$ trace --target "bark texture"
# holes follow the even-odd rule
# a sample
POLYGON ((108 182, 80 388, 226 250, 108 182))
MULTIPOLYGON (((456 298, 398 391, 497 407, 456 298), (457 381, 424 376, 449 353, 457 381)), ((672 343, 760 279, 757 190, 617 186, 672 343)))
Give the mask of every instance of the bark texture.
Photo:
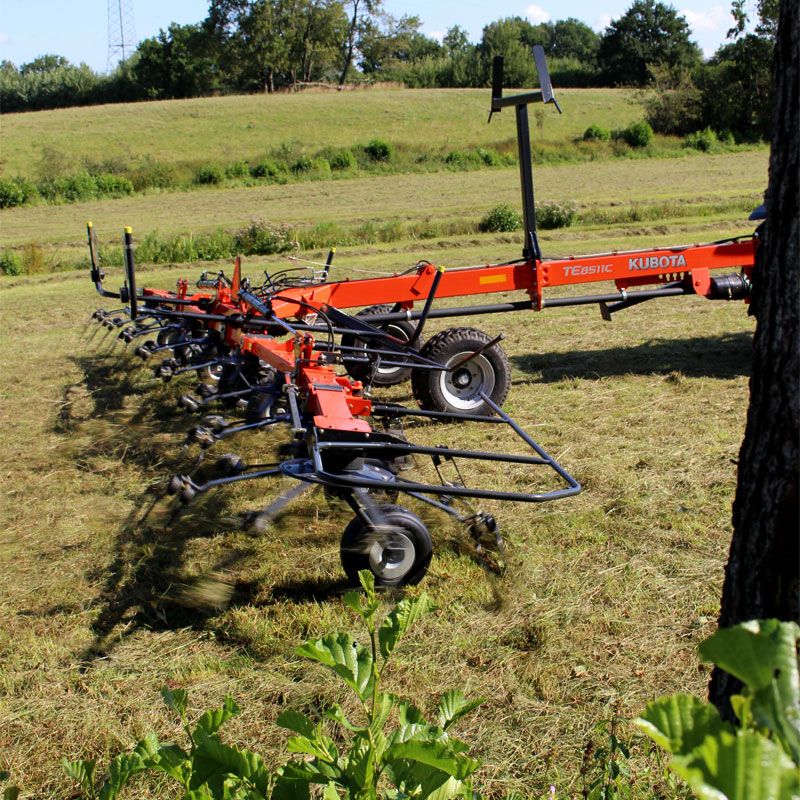
MULTIPOLYGON (((754 356, 746 430, 739 457, 737 489, 733 507, 733 535, 722 594, 719 627, 726 627, 748 619, 773 618, 800 621, 800 514, 798 508, 798 475, 800 468, 800 350, 798 318, 800 314, 800 182, 798 156, 800 149, 800 84, 798 62, 800 55, 800 3, 796 0, 781 0, 774 64, 775 87, 767 214, 756 262, 753 308, 757 321, 754 342, 754 356)), ((714 670, 709 690, 710 699, 727 719, 732 718, 729 697, 740 690, 740 684, 724 672, 714 670)))

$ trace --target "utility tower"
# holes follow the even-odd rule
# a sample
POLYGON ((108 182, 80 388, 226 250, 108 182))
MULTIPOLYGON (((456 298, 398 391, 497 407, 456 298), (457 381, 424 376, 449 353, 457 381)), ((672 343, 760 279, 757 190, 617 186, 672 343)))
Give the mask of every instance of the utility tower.
POLYGON ((133 0, 108 0, 108 45, 107 72, 113 71, 117 66, 119 62, 127 60, 134 52, 136 44, 133 8, 133 0))

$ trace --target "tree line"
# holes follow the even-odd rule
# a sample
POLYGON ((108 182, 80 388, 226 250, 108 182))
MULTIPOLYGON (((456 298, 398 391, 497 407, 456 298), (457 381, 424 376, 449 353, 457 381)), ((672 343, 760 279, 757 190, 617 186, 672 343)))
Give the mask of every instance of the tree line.
POLYGON ((758 22, 751 32, 743 0, 732 0, 736 25, 727 42, 705 63, 685 18, 671 6, 653 0, 637 0, 600 35, 577 18, 534 24, 520 17, 501 18, 485 26, 477 44, 456 24, 439 41, 421 33, 422 21, 416 16, 393 17, 383 8, 382 0, 211 0, 206 18, 197 24, 173 25, 140 43, 133 55, 110 75, 99 75, 84 64, 75 66, 59 55, 45 55, 19 67, 5 60, 0 66, 0 107, 5 113, 88 104, 286 90, 317 82, 341 85, 356 82, 392 81, 414 88, 482 87, 489 84, 493 56, 505 56, 505 79, 508 86, 531 86, 537 82, 531 47, 540 43, 548 55, 554 85, 559 87, 616 86, 654 87, 647 112, 656 131, 681 134, 707 126, 745 138, 763 138, 769 134, 770 68, 778 0, 758 0, 758 22))

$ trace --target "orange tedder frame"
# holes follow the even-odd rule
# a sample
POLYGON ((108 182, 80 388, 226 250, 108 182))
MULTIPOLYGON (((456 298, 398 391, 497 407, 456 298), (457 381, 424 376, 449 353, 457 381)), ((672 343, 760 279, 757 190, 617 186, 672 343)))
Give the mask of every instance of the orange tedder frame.
POLYGON ((541 84, 540 90, 503 97, 503 57, 494 58, 491 115, 507 107, 515 107, 525 243, 522 260, 502 264, 452 269, 437 278, 437 269, 426 262, 419 265, 416 273, 357 280, 346 280, 284 290, 272 302, 272 310, 280 317, 302 316, 312 307, 348 308, 395 304, 390 313, 369 316, 374 324, 393 319, 456 316, 596 303, 607 321, 613 312, 658 297, 693 294, 710 299, 749 299, 758 236, 754 234, 711 243, 544 259, 537 239, 530 139, 527 105, 534 102, 553 103, 560 112, 551 84, 543 49, 538 45, 532 48, 541 84), (431 298, 448 298, 514 291, 526 291, 528 301, 430 310, 431 298), (613 281, 617 291, 610 294, 545 298, 545 289, 599 282, 613 281), (410 311, 418 301, 427 301, 424 313, 410 311), (712 271, 737 269, 738 273, 713 277, 712 271), (649 285, 657 287, 644 290, 637 288, 649 285))

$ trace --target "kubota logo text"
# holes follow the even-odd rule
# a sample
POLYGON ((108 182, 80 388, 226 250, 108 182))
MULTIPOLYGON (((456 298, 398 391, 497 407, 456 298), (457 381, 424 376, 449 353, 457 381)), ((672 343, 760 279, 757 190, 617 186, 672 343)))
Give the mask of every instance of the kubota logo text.
POLYGON ((683 254, 675 255, 649 256, 644 256, 629 258, 629 270, 671 269, 675 269, 686 266, 686 260, 683 254))

